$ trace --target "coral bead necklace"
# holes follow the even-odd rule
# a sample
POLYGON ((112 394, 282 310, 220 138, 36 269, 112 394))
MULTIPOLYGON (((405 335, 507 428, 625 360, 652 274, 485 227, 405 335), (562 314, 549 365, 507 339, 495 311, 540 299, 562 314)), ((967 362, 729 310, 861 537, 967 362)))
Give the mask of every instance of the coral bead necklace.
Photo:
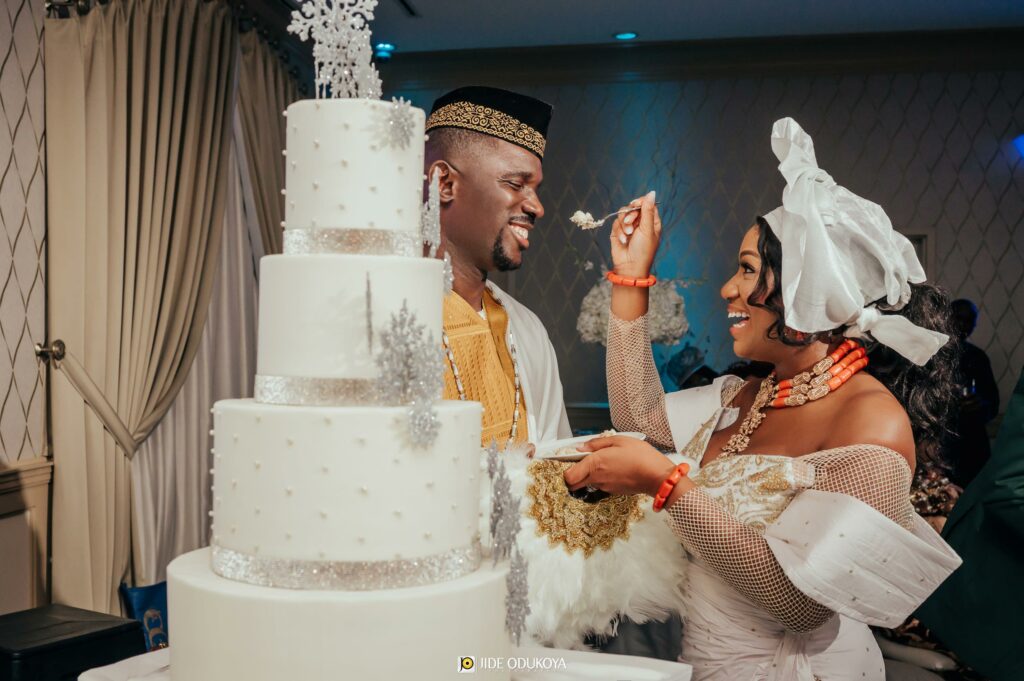
POLYGON ((869 364, 865 349, 854 340, 846 340, 833 352, 814 365, 810 370, 776 384, 774 372, 763 380, 753 403, 737 433, 733 434, 721 450, 721 456, 742 453, 749 445, 751 436, 766 418, 765 407, 784 408, 802 406, 808 402, 820 400, 839 388, 869 364))

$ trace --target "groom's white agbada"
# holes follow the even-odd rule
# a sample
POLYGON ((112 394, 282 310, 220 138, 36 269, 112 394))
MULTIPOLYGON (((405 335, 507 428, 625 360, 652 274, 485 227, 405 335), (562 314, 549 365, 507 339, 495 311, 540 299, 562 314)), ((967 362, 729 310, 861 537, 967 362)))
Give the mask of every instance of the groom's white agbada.
POLYGON ((542 160, 552 107, 544 102, 512 92, 486 87, 465 87, 438 98, 427 121, 426 175, 437 182, 441 209, 442 249, 452 260, 453 290, 444 301, 445 399, 477 400, 484 405, 482 445, 495 441, 501 446, 571 437, 555 354, 547 333, 537 316, 486 278, 489 272, 515 270, 521 265, 535 222, 545 212, 536 192, 542 179, 542 160))

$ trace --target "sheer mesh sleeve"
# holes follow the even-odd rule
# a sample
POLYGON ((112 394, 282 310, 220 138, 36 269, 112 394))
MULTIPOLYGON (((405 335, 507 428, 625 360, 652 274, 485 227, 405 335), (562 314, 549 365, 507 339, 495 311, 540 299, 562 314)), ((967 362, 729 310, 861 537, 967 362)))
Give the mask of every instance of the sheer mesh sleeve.
POLYGON ((638 431, 647 434, 649 442, 660 449, 675 450, 674 444, 665 409, 665 395, 653 357, 646 315, 629 322, 620 319, 610 312, 607 340, 606 369, 611 416, 614 427, 620 431, 638 431))
MULTIPOLYGON (((797 633, 812 631, 831 619, 833 611, 804 594, 787 578, 764 538, 760 533, 730 515, 719 503, 699 487, 683 495, 667 509, 672 530, 686 548, 701 559, 730 585, 770 614, 788 629, 797 633)), ((859 499, 904 527, 910 527, 913 516, 909 493, 911 472, 904 459, 895 452, 878 446, 858 445, 816 453, 802 458, 814 468, 814 489, 845 494, 859 499)))

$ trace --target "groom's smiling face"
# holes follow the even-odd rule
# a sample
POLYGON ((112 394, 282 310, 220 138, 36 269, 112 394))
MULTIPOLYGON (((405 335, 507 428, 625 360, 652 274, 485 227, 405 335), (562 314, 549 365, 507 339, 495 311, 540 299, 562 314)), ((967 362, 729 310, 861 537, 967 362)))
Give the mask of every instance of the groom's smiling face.
POLYGON ((465 146, 448 162, 454 171, 448 192, 442 192, 442 225, 451 255, 482 271, 507 271, 519 268, 523 261, 523 252, 529 248, 531 233, 537 219, 543 216, 544 208, 537 194, 543 179, 541 160, 526 149, 494 138, 473 134, 473 144, 465 146))

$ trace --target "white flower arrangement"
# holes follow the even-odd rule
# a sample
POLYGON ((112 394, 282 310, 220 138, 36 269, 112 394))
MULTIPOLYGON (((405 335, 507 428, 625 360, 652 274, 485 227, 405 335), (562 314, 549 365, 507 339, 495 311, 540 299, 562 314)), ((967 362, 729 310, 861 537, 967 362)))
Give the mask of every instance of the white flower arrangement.
MULTIPOLYGON (((692 282, 688 280, 659 280, 658 284, 650 289, 649 308, 647 315, 651 339, 654 344, 675 345, 689 330, 689 324, 685 314, 685 302, 677 287, 687 288, 692 282)), ((606 339, 612 288, 611 282, 602 277, 584 297, 577 321, 577 329, 583 342, 606 344, 606 339)))

